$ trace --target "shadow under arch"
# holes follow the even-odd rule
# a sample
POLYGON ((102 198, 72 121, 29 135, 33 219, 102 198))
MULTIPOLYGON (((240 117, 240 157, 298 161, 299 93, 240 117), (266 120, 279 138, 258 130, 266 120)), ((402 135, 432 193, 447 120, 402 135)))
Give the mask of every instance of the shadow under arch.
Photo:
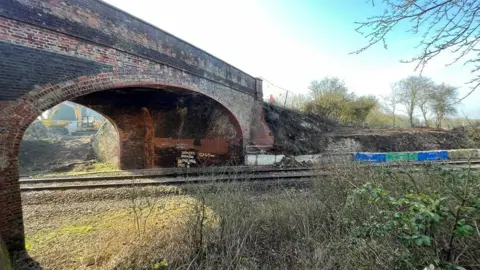
POLYGON ((163 76, 152 74, 127 74, 102 73, 97 75, 85 76, 53 85, 49 84, 36 88, 19 98, 17 102, 3 108, 3 114, 7 116, 6 122, 14 124, 12 128, 18 128, 18 132, 9 132, 9 135, 15 135, 9 138, 11 143, 18 142, 29 124, 41 113, 49 109, 62 102, 74 99, 92 93, 112 89, 140 87, 147 88, 172 87, 186 90, 202 94, 216 101, 225 107, 235 118, 241 129, 244 140, 244 144, 248 141, 248 137, 250 130, 250 117, 242 117, 242 115, 248 112, 251 108, 237 105, 245 102, 242 101, 249 101, 253 109, 254 97, 239 92, 214 82, 196 77, 202 83, 191 83, 187 76, 195 77, 188 74, 182 74, 185 79, 173 82, 166 79, 164 74, 163 76))
POLYGON ((236 165, 244 162, 243 139, 241 127, 235 116, 224 106, 219 102, 201 93, 178 87, 154 85, 146 87, 124 87, 99 91, 78 97, 72 101, 98 111, 115 123, 121 138, 121 168, 126 170, 143 168, 188 166, 188 163, 182 165, 179 159, 182 151, 189 152, 193 150, 196 154, 193 162, 195 167, 199 166, 220 165, 236 165), (141 155, 142 151, 145 156, 141 155), (139 146, 143 144, 143 148, 139 146))
POLYGON ((7 102, 0 110, 0 115, 2 115, 0 133, 2 141, 0 145, 0 191, 2 195, 0 199, 0 234, 9 250, 25 250, 25 245, 22 207, 19 182, 18 155, 20 142, 27 127, 40 113, 64 101, 71 100, 77 97, 104 90, 131 87, 163 87, 167 86, 176 87, 199 93, 211 98, 219 103, 229 111, 238 123, 242 134, 244 148, 249 138, 251 115, 254 105, 255 97, 231 89, 223 85, 179 71, 175 74, 167 74, 163 72, 156 74, 126 74, 104 73, 89 76, 85 76, 56 84, 48 84, 34 89, 16 100, 7 102), (243 114, 249 115, 245 118, 243 114))

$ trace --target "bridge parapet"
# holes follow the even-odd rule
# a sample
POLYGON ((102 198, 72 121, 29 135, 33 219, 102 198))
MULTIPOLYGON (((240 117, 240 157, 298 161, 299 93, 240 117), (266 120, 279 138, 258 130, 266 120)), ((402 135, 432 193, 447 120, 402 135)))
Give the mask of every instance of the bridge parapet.
MULTIPOLYGON (((207 79, 252 96, 256 96, 256 82, 255 78, 200 49, 158 28, 104 2, 95 0, 56 1, 48 0, 3 0, 0 9, 0 16, 51 30, 131 54, 148 60, 166 65, 207 79)), ((117 67, 121 69, 128 69, 128 67, 117 67)))

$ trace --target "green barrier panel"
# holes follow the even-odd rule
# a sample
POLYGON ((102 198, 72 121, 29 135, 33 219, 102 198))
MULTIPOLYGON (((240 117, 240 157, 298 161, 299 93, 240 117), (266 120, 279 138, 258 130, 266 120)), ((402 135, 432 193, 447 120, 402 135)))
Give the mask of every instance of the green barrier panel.
POLYGON ((401 152, 397 153, 386 153, 386 161, 388 162, 407 161, 417 161, 418 153, 414 152, 401 152))

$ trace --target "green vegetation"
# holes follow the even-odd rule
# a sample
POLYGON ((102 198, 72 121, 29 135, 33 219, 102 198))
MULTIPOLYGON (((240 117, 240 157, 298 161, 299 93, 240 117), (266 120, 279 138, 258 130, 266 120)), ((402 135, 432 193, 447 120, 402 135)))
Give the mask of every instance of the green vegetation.
POLYGON ((307 113, 321 116, 327 119, 335 121, 344 125, 363 126, 363 125, 374 128, 405 128, 417 126, 434 126, 438 128, 449 128, 461 126, 467 120, 461 119, 448 118, 457 112, 456 106, 458 102, 458 89, 445 83, 435 84, 431 79, 421 76, 410 76, 393 84, 389 94, 378 99, 373 96, 357 96, 347 88, 344 82, 335 77, 326 77, 320 81, 313 81, 309 87, 310 92, 307 96, 297 95, 289 98, 289 106, 307 113), (398 114, 399 110, 407 115, 398 114), (417 116, 421 117, 421 121, 417 116))
POLYGON ((401 128, 405 128, 409 127, 409 122, 407 117, 400 115, 393 115, 384 111, 380 106, 376 106, 375 108, 371 110, 366 119, 366 122, 369 127, 382 128, 390 128, 394 127, 401 128))
MULTIPOLYGON (((167 198, 152 198, 144 196, 142 190, 137 188, 135 193, 131 193, 126 201, 112 202, 113 209, 97 213, 89 213, 90 211, 63 216, 48 217, 44 222, 50 224, 47 228, 41 229, 27 230, 26 247, 30 255, 48 269, 76 269, 84 267, 91 269, 131 269, 128 265, 147 265, 156 269, 163 269, 169 264, 161 257, 182 256, 174 254, 188 248, 184 246, 187 242, 181 238, 186 236, 188 222, 193 219, 197 202, 192 197, 178 196, 173 199, 167 198), (57 219, 57 223, 51 223, 50 219, 57 219)), ((211 221, 212 211, 206 208, 204 220, 208 226, 213 226, 215 220, 211 221)), ((23 269, 21 265, 17 269, 23 269)))
POLYGON ((414 116, 417 110, 419 110, 423 119, 423 125, 428 127, 430 123, 429 117, 433 115, 436 127, 440 128, 445 117, 456 113, 457 111, 455 106, 458 102, 458 89, 452 86, 443 83, 438 85, 436 84, 429 78, 420 76, 410 76, 401 80, 393 85, 390 95, 386 97, 386 103, 390 106, 390 110, 394 112, 396 105, 401 105, 405 108, 409 121, 411 127, 418 125, 415 120, 414 116))
POLYGON ((332 120, 338 121, 341 123, 346 124, 361 125, 366 119, 369 113, 376 107, 378 102, 374 96, 362 96, 358 97, 349 92, 343 81, 340 80, 334 77, 327 77, 320 81, 312 81, 310 88, 312 100, 306 103, 304 110, 308 113, 319 115, 332 120))
POLYGON ((29 234, 30 254, 47 268, 63 267, 107 269, 370 269, 476 269, 480 264, 480 173, 474 169, 448 170, 434 166, 395 169, 360 167, 349 170, 334 166, 328 169, 332 173, 329 178, 319 177, 307 189, 274 185, 266 189, 262 186, 245 183, 213 183, 195 186, 188 195, 165 198, 157 197, 146 188, 132 188, 125 200, 111 203, 119 207, 99 214, 83 214, 62 220, 56 229, 41 230, 29 234))
MULTIPOLYGON (((456 109, 455 105, 457 98, 458 92, 456 88, 443 83, 437 86, 436 90, 429 93, 428 100, 430 106, 435 116, 435 127, 440 128, 445 117, 445 116, 450 115, 457 113, 457 109, 456 109)), ((428 123, 428 121, 425 122, 428 123)))
POLYGON ((111 164, 107 163, 100 162, 96 162, 91 165, 91 167, 87 168, 87 172, 108 172, 118 170, 118 168, 111 164))
POLYGON ((8 252, 6 248, 1 239, 0 240, 0 269, 10 270, 12 269, 10 261, 8 252))

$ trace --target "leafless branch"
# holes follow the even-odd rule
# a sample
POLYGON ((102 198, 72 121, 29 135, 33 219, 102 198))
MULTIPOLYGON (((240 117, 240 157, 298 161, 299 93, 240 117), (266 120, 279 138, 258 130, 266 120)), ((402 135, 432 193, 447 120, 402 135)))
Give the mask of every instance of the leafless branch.
MULTIPOLYGON (((382 14, 370 17, 361 22, 355 22, 359 26, 355 29, 367 39, 367 45, 353 52, 354 55, 360 53, 379 43, 387 49, 387 35, 401 25, 409 24, 408 32, 420 36, 421 40, 418 45, 419 54, 409 59, 403 60, 404 63, 416 63, 415 70, 422 73, 428 62, 443 52, 452 54, 454 60, 446 64, 448 66, 463 60, 465 65, 473 65, 472 74, 478 73, 480 66, 476 64, 480 61, 480 50, 478 46, 480 42, 480 1, 475 0, 371 0, 373 6, 379 1, 385 8, 382 14)), ((466 84, 471 85, 471 91, 457 101, 457 103, 463 100, 480 86, 480 75, 475 77, 466 84)))

